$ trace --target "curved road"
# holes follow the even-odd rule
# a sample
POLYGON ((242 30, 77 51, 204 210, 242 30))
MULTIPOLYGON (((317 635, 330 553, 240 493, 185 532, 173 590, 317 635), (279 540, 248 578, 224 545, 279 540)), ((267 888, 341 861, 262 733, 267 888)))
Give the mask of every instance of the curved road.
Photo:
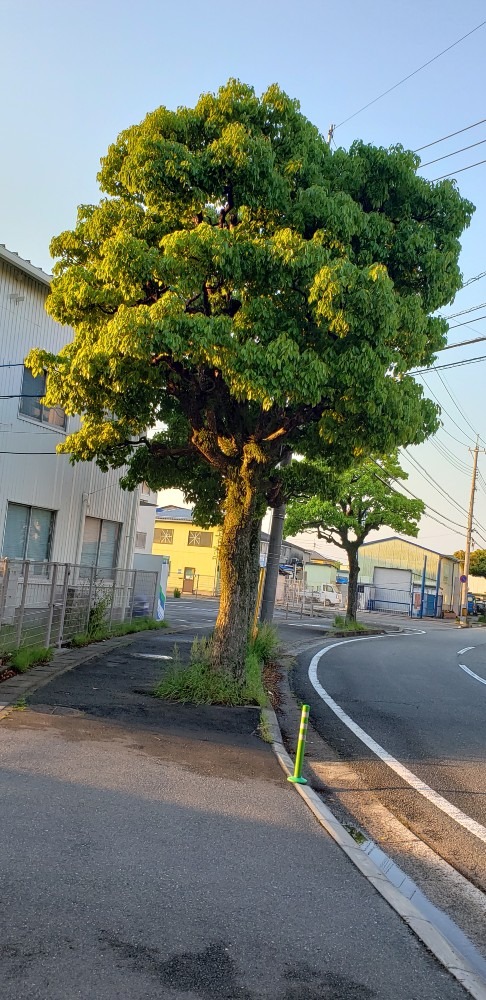
POLYGON ((311 704, 311 721, 323 737, 364 776, 366 783, 397 817, 480 888, 486 891, 486 634, 481 630, 460 631, 448 628, 362 640, 322 640, 316 648, 309 679, 310 653, 299 656, 292 683, 297 695, 311 704))

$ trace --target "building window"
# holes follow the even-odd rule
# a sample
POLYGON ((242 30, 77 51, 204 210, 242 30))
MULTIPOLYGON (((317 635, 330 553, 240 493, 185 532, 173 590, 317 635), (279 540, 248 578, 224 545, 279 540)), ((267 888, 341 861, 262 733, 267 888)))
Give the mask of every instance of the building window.
POLYGON ((39 400, 45 395, 46 387, 46 376, 42 374, 34 377, 30 369, 24 367, 19 412, 24 415, 39 422, 62 430, 66 430, 67 419, 64 410, 60 407, 46 407, 39 400))
POLYGON ((156 527, 154 530, 154 543, 161 544, 173 544, 174 529, 164 528, 160 528, 156 527))
POLYGON ((147 534, 146 532, 136 531, 136 538, 135 547, 138 549, 146 549, 147 534))
POLYGON ((212 547, 213 541, 213 533, 206 531, 190 530, 188 537, 188 545, 203 547, 212 547))
MULTIPOLYGON (((85 522, 81 559, 82 568, 91 567, 96 567, 98 576, 111 579, 117 560, 121 525, 117 522, 108 521, 92 517, 86 517, 85 522)), ((82 571, 80 575, 88 575, 82 571)))
POLYGON ((3 556, 12 559, 23 559, 41 562, 49 561, 54 527, 55 513, 49 510, 17 504, 8 502, 3 549, 3 556))

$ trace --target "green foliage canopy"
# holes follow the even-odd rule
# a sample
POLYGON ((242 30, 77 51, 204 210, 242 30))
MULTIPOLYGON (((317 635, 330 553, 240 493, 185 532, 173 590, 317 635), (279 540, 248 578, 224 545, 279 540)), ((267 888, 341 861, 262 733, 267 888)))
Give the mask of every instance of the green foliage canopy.
POLYGON ((436 427, 436 409, 406 370, 430 362, 444 340, 446 322, 429 314, 451 300, 462 282, 458 268, 459 238, 473 211, 449 180, 435 186, 416 174, 418 157, 400 147, 378 149, 359 142, 332 154, 315 127, 300 113, 299 106, 274 85, 259 99, 250 87, 231 79, 216 95, 204 94, 194 108, 158 109, 119 136, 102 161, 99 180, 104 196, 98 205, 80 206, 76 227, 53 240, 50 251, 58 259, 48 303, 50 315, 75 329, 74 340, 56 356, 33 350, 27 362, 36 371, 49 371, 47 399, 83 416, 83 426, 59 447, 77 460, 96 458, 102 469, 131 462, 125 486, 145 479, 157 487, 177 485, 207 498, 207 508, 223 499, 225 478, 246 463, 255 465, 264 502, 276 500, 273 470, 285 446, 347 458, 364 450, 387 451, 398 442, 419 442, 436 427), (166 429, 150 442, 144 432, 161 421, 166 429))

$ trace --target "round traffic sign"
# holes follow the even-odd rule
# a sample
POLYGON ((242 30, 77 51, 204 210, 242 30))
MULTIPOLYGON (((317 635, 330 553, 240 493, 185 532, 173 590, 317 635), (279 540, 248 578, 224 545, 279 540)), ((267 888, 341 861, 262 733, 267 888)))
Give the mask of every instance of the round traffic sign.
POLYGON ((466 575, 462 574, 460 577, 460 582, 462 583, 466 583, 468 578, 467 577, 466 575))

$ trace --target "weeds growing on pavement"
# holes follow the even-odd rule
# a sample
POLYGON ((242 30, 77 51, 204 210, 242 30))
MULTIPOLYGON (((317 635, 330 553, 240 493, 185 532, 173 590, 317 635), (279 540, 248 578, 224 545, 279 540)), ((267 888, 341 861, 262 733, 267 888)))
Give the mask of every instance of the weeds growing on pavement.
POLYGON ((139 632, 147 630, 155 630, 168 627, 166 622, 147 617, 141 617, 128 622, 117 623, 100 627, 97 631, 79 633, 72 638, 71 645, 77 648, 87 645, 93 642, 102 641, 111 638, 139 632))
POLYGON ((279 644, 275 630, 270 625, 264 625, 258 631, 255 637, 250 641, 246 658, 244 678, 239 682, 229 674, 214 670, 211 661, 211 638, 196 638, 192 645, 188 664, 174 662, 164 673, 154 692, 158 697, 182 702, 191 702, 196 704, 255 705, 265 706, 269 701, 262 683, 262 670, 264 663, 269 661, 276 652, 279 644))
POLYGON ((260 720, 258 729, 261 739, 265 742, 271 744, 273 743, 273 739, 269 724, 267 719, 263 711, 260 714, 260 720))
POLYGON ((22 647, 11 654, 9 665, 18 673, 24 673, 32 667, 39 664, 50 662, 53 656, 53 649, 41 646, 34 646, 30 647, 22 647))

